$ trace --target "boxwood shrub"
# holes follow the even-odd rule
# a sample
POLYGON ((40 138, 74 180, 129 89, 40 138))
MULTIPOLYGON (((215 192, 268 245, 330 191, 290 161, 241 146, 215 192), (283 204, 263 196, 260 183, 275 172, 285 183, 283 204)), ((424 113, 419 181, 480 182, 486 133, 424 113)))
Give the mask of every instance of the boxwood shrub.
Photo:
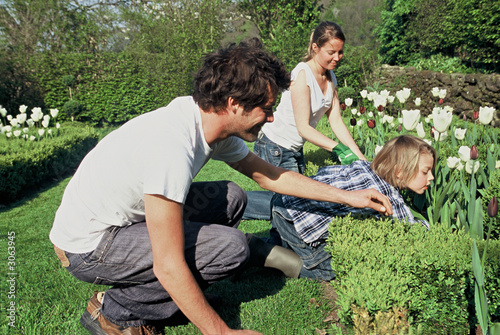
MULTIPOLYGON (((477 326, 474 304, 474 279, 471 260, 472 242, 468 234, 463 231, 453 231, 444 225, 435 225, 428 231, 420 225, 413 225, 388 219, 384 220, 348 216, 333 220, 330 225, 327 248, 332 255, 332 267, 336 275, 336 280, 332 282, 338 295, 337 303, 340 307, 338 313, 342 323, 352 326, 360 333, 406 333, 409 328, 425 334, 467 334, 477 326)), ((489 241, 485 271, 485 283, 489 305, 490 322, 498 322, 500 298, 497 291, 499 282, 498 275, 500 268, 499 241, 489 241)), ((485 243, 479 242, 480 254, 485 243)))
POLYGON ((86 154, 97 144, 98 136, 90 127, 69 123, 64 125, 58 130, 59 136, 47 137, 33 141, 18 139, 9 139, 0 135, 0 204, 7 204, 15 201, 46 184, 63 177, 74 171, 86 154))

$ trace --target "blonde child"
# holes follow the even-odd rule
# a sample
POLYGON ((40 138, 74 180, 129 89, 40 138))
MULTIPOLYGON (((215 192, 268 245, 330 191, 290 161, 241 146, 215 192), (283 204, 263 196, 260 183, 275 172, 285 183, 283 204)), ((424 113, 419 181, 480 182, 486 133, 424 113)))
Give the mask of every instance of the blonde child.
MULTIPOLYGON (((433 178, 432 171, 436 163, 436 151, 424 141, 416 137, 408 135, 402 135, 388 141, 371 163, 366 161, 358 160, 349 165, 337 165, 320 168, 313 179, 345 190, 355 190, 373 188, 385 195, 389 198, 393 209, 393 217, 399 220, 406 220, 410 223, 419 223, 429 229, 428 222, 415 219, 398 190, 407 189, 419 194, 424 193, 433 178)), ((272 212, 272 225, 279 231, 282 245, 295 251, 301 258, 304 263, 299 276, 321 280, 330 280, 334 278, 330 263, 331 256, 324 250, 325 242, 328 232, 328 224, 335 216, 344 216, 349 213, 381 216, 370 208, 355 208, 342 204, 335 204, 282 195, 278 195, 274 197, 272 212)))

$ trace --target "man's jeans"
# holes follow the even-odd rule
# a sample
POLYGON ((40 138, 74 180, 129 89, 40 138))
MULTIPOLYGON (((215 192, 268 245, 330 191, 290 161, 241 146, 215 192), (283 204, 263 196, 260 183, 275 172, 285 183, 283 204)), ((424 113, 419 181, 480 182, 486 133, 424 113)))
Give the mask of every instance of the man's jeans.
POLYGON ((281 200, 281 196, 277 195, 273 200, 272 217, 272 226, 276 228, 282 240, 282 246, 291 249, 300 256, 303 262, 303 266, 300 274, 300 278, 308 278, 325 281, 329 281, 335 278, 331 265, 331 255, 324 249, 326 245, 325 241, 320 241, 319 245, 313 247, 303 241, 299 236, 294 226, 292 218, 284 207, 281 200))
MULTIPOLYGON (((261 158, 273 165, 297 172, 303 174, 305 170, 305 162, 302 148, 298 153, 284 148, 276 144, 261 132, 257 140, 254 145, 254 153, 261 158)), ((247 191, 248 204, 243 216, 243 219, 248 220, 256 219, 261 220, 271 220, 271 204, 270 202, 274 192, 266 191, 247 191)))
MULTIPOLYGON (((145 324, 149 321, 167 319, 179 310, 153 273, 153 260, 151 246, 146 223, 142 222, 123 227, 109 227, 95 251, 84 254, 65 253, 71 264, 67 268, 70 273, 80 280, 91 283, 112 286, 105 293, 101 312, 109 321, 124 326, 136 326, 145 324)), ((237 229, 246 204, 246 193, 231 181, 193 183, 184 206, 185 259, 202 290, 206 289, 209 285, 221 280, 237 272, 248 261, 249 251, 245 235, 237 229)))

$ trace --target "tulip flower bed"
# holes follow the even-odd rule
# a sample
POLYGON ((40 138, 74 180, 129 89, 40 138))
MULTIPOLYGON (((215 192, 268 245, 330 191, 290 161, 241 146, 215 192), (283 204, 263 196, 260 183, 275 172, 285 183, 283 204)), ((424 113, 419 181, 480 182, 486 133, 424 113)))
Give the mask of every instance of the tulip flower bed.
POLYGON ((362 91, 357 99, 346 99, 341 105, 345 117, 349 114, 349 123, 353 137, 366 157, 371 160, 386 141, 401 134, 410 134, 420 137, 433 146, 438 154, 438 162, 434 172, 435 178, 424 195, 417 195, 408 191, 402 192, 414 215, 430 222, 430 231, 381 220, 347 218, 332 220, 329 243, 333 258, 332 265, 338 279, 333 285, 337 289, 340 321, 353 326, 360 333, 405 333, 410 328, 425 333, 467 333, 479 324, 485 333, 500 325, 500 301, 498 273, 500 269, 499 224, 495 218, 498 212, 496 199, 500 197, 499 129, 490 125, 496 112, 493 107, 481 106, 470 118, 453 116, 453 107, 446 105, 446 91, 435 87, 432 91, 435 101, 424 102, 418 97, 413 97, 415 106, 424 109, 405 109, 405 104, 412 95, 409 89, 400 90, 393 96, 387 91, 362 91))
POLYGON ((43 135, 28 135, 32 132, 37 132, 43 128, 30 130, 25 133, 19 129, 25 136, 7 136, 7 132, 0 133, 0 204, 10 203, 55 179, 61 178, 74 171, 83 157, 97 144, 98 135, 91 129, 85 126, 72 123, 59 128, 52 132, 44 131, 43 135), (32 141, 31 136, 35 137, 32 141))

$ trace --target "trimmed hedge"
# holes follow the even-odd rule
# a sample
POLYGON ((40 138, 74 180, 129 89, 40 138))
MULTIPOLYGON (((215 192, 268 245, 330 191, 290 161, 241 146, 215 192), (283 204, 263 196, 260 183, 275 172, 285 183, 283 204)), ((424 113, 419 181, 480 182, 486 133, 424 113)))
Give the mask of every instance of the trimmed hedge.
POLYGON ((63 125, 60 130, 60 135, 52 138, 44 138, 39 141, 26 141, 18 139, 12 139, 0 138, 3 153, 0 157, 0 204, 6 204, 17 200, 28 193, 52 180, 60 178, 75 170, 85 155, 97 144, 98 136, 91 128, 72 125, 63 125))
MULTIPOLYGON (((471 329, 475 329, 477 323, 474 306, 474 277, 472 271, 472 241, 465 231, 452 231, 444 225, 433 226, 428 232, 420 225, 410 225, 388 219, 378 220, 371 218, 355 218, 348 216, 333 220, 329 228, 329 237, 327 241, 327 249, 332 255, 332 267, 338 280, 332 282, 338 295, 337 303, 340 307, 338 312, 342 323, 353 326, 359 333, 392 333, 406 333, 411 329, 426 334, 448 333, 453 334, 467 334, 471 329)), ((485 275, 485 282, 489 305, 490 321, 498 322, 500 308, 500 295, 497 291, 499 282, 498 275, 500 268, 500 241, 490 241, 488 248, 485 275)), ((480 241, 480 254, 484 244, 480 241)))

